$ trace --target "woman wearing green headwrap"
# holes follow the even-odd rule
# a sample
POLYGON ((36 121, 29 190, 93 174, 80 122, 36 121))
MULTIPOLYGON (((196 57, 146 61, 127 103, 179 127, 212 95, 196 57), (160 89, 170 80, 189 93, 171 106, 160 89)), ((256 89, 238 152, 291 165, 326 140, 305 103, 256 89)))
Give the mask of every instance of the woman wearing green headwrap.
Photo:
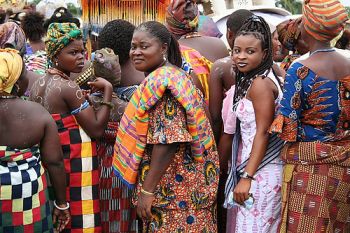
POLYGON ((75 82, 70 80, 69 77, 71 72, 80 73, 84 66, 84 48, 81 32, 74 23, 51 23, 48 29, 46 44, 47 54, 51 68, 48 69, 48 74, 35 82, 31 91, 31 99, 41 104, 49 111, 56 122, 58 129, 64 154, 65 166, 67 177, 67 200, 70 201, 71 211, 71 223, 67 225, 68 232, 101 232, 100 213, 98 195, 99 174, 98 173, 98 164, 95 141, 90 138, 99 138, 103 133, 109 118, 110 110, 113 106, 111 102, 112 92, 112 85, 104 79, 98 78, 93 82, 88 82, 93 91, 99 91, 104 93, 101 102, 101 107, 95 111, 90 105, 83 92, 75 82))

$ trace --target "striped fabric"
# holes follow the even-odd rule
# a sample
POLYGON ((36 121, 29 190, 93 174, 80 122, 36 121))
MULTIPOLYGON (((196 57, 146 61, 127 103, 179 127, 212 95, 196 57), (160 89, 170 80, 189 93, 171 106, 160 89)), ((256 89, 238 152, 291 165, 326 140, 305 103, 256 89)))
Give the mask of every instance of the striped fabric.
POLYGON ((101 232, 100 206, 99 199, 99 185, 98 160, 96 150, 96 145, 80 126, 77 123, 74 116, 69 114, 51 114, 56 123, 59 134, 64 157, 64 163, 67 176, 67 183, 66 198, 70 205, 71 220, 64 232, 79 233, 97 233, 101 232))
POLYGON ((209 104, 209 84, 210 72, 212 64, 212 62, 207 59, 203 56, 196 50, 192 48, 185 46, 181 45, 180 47, 181 53, 186 62, 188 62, 191 66, 193 70, 202 84, 204 90, 205 98, 206 103, 209 104))
POLYGON ((140 85, 134 94, 127 107, 121 121, 114 150, 113 166, 115 170, 116 175, 120 177, 129 187, 133 187, 136 182, 139 165, 143 156, 145 147, 149 121, 148 112, 162 97, 165 91, 168 89, 185 110, 187 118, 187 124, 188 130, 192 137, 191 147, 194 158, 198 161, 203 161, 202 153, 213 145, 213 140, 210 133, 210 129, 203 127, 206 119, 205 113, 200 103, 200 95, 198 94, 194 85, 188 76, 180 69, 170 66, 162 66, 151 73, 147 77, 140 85))
POLYGON ((339 0, 305 0, 303 8, 303 19, 305 30, 314 38, 319 41, 329 41, 336 37, 344 28, 345 24, 348 19, 348 15, 344 7, 339 0))
POLYGON ((20 233, 53 232, 52 218, 51 213, 48 195, 46 178, 44 174, 44 169, 40 160, 40 156, 39 147, 37 146, 23 150, 19 150, 4 146, 0 146, 0 232, 13 233, 20 233))

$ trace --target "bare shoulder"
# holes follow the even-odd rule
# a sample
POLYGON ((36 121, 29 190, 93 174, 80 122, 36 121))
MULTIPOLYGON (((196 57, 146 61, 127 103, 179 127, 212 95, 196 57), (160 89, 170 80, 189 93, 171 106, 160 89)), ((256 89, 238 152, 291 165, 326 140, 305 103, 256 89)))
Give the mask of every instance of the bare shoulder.
POLYGON ((250 89, 249 90, 249 95, 252 96, 264 96, 272 94, 274 95, 278 90, 275 84, 270 78, 261 76, 257 76, 253 81, 250 89))

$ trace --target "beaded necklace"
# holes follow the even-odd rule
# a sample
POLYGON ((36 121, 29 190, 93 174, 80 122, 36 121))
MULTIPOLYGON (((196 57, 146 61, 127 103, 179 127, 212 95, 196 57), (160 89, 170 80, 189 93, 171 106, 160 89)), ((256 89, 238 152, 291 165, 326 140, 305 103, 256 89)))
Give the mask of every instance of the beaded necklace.
POLYGON ((197 32, 192 32, 190 33, 189 33, 180 37, 180 39, 186 39, 190 38, 201 37, 201 35, 197 32))
POLYGON ((0 99, 15 99, 19 97, 12 95, 0 95, 0 99))

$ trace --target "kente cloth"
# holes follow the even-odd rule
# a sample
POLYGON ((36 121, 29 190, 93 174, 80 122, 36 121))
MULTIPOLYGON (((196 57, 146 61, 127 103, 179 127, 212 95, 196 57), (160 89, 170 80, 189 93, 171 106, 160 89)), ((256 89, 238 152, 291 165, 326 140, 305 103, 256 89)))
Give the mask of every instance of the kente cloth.
POLYGON ((185 72, 172 66, 163 66, 150 73, 140 85, 134 94, 127 107, 121 121, 114 149, 113 166, 117 176, 121 177, 130 188, 135 185, 139 166, 143 156, 147 141, 146 142, 149 120, 148 111, 160 100, 166 90, 170 90, 173 95, 186 111, 188 131, 192 137, 191 148, 193 158, 198 161, 203 161, 203 152, 213 145, 213 138, 209 132, 210 128, 203 108, 201 104, 201 98, 190 78, 185 72))
POLYGON ((82 31, 77 27, 75 23, 51 23, 49 26, 47 33, 47 36, 45 41, 48 60, 52 63, 52 61, 53 57, 65 47, 73 40, 82 37, 82 31))
POLYGON ((110 121, 102 137, 97 142, 97 153, 99 160, 99 172, 100 176, 99 183, 100 208, 101 212, 101 216, 102 232, 107 233, 134 233, 138 232, 138 224, 136 210, 133 206, 131 200, 133 191, 128 188, 113 172, 112 164, 113 154, 113 148, 117 135, 119 123, 110 121))
MULTIPOLYGON (((138 182, 136 190, 133 197, 133 202, 136 207, 140 192, 146 177, 149 173, 154 145, 161 144, 168 144, 177 143, 177 148, 169 165, 154 189, 155 198, 152 204, 153 209, 164 213, 160 216, 154 215, 156 227, 158 232, 200 232, 197 227, 201 222, 204 229, 207 226, 214 226, 215 220, 210 218, 215 212, 211 215, 208 210, 216 207, 217 194, 219 174, 219 158, 215 144, 203 153, 203 162, 196 161, 191 154, 191 143, 193 139, 188 130, 185 110, 168 89, 162 97, 149 111, 149 126, 147 136, 147 144, 138 173, 138 182), (174 215, 179 216, 176 220, 169 221, 174 215), (205 214, 209 221, 202 221, 205 214), (176 224, 178 218, 182 220, 176 224), (185 222, 187 218, 189 221, 185 222)), ((206 127, 210 128, 209 121, 206 127)), ((212 135, 211 129, 209 132, 212 135)))
POLYGON ((334 232, 345 233, 350 232, 350 225, 349 221, 350 211, 350 160, 348 155, 350 150, 350 142, 346 141, 330 143, 316 142, 290 142, 286 144, 281 153, 282 160, 286 163, 283 173, 282 196, 282 222, 279 233, 329 233, 334 232))
POLYGON ((350 77, 345 77, 340 80, 330 80, 321 76, 317 75, 311 69, 296 61, 289 69, 286 76, 284 85, 283 96, 278 114, 271 127, 270 131, 278 133, 281 138, 285 141, 324 141, 337 141, 342 140, 349 131, 349 124, 347 121, 350 110, 349 104, 350 77))
POLYGON ((199 79, 204 90, 205 100, 208 105, 209 103, 209 85, 210 73, 211 67, 213 63, 206 58, 202 55, 196 50, 192 48, 186 46, 180 45, 180 50, 182 55, 186 62, 188 62, 199 79))
POLYGON ((303 17, 304 27, 307 32, 318 41, 330 41, 334 38, 344 29, 346 21, 348 20, 348 15, 346 10, 339 0, 305 0, 303 7, 303 17))
POLYGON ((302 21, 302 17, 300 17, 296 19, 290 19, 288 22, 282 23, 277 26, 278 38, 281 44, 290 51, 296 51, 295 47, 299 38, 301 32, 299 28, 300 25, 302 21))
POLYGON ((47 182, 44 169, 41 163, 39 145, 32 146, 34 147, 19 150, 6 146, 0 146, 0 232, 36 233, 39 232, 52 233, 53 229, 52 218, 47 189, 47 182))
POLYGON ((23 62, 21 56, 19 55, 17 50, 11 49, 0 49, 0 93, 3 92, 10 94, 13 88, 13 87, 19 78, 22 72, 23 64, 23 62))
POLYGON ((198 26, 199 20, 199 12, 197 4, 194 0, 172 0, 168 6, 166 14, 166 25, 168 29, 172 34, 179 35, 183 35, 196 30, 198 26))
POLYGON ((98 159, 96 151, 96 144, 79 125, 73 115, 69 114, 51 114, 56 123, 64 156, 64 163, 65 167, 67 184, 66 193, 66 198, 70 205, 71 220, 63 232, 80 233, 97 233, 101 232, 100 206, 99 199, 99 189, 98 159))
POLYGON ((26 45, 25 47, 26 39, 25 34, 21 27, 15 23, 13 22, 5 22, 7 23, 0 24, 0 48, 4 48, 9 47, 18 50, 21 54, 25 54, 26 50, 26 45))

